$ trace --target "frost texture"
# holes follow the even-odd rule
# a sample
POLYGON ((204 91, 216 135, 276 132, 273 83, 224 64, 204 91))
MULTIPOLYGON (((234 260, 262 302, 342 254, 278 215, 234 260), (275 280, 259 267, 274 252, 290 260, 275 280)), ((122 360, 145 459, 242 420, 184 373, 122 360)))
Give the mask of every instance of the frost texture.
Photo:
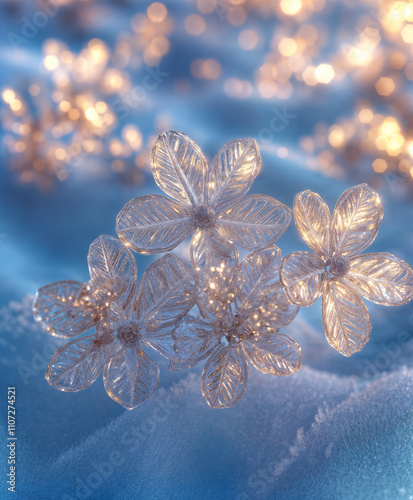
POLYGON ((286 256, 283 261, 280 274, 288 299, 299 306, 310 306, 322 295, 322 315, 324 329, 328 342, 343 355, 348 356, 361 350, 369 339, 371 327, 367 310, 359 295, 375 303, 389 306, 405 304, 413 298, 413 270, 407 263, 388 253, 359 254, 373 242, 377 234, 383 215, 383 209, 377 193, 364 183, 346 190, 339 199, 331 217, 327 206, 319 195, 307 190, 296 195, 293 208, 295 223, 301 235, 316 255, 309 252, 295 252, 286 256))
POLYGON ((328 343, 347 357, 360 350, 369 339, 371 327, 367 310, 359 295, 381 305, 402 305, 413 298, 413 269, 407 264, 389 253, 360 254, 376 237, 384 213, 377 193, 365 184, 346 190, 340 198, 332 215, 320 196, 309 191, 299 193, 294 200, 294 219, 300 234, 314 252, 295 252, 282 259, 281 252, 274 244, 290 224, 291 210, 267 195, 246 195, 260 169, 261 161, 257 143, 251 139, 233 140, 224 145, 209 165, 199 147, 181 132, 169 131, 159 136, 151 155, 153 175, 159 187, 170 197, 151 195, 131 200, 118 215, 116 229, 120 239, 102 235, 91 244, 88 256, 90 279, 87 283, 64 281, 45 286, 37 292, 33 306, 34 319, 52 336, 74 339, 95 327, 95 333, 73 340, 57 349, 47 369, 46 378, 51 385, 62 391, 79 391, 90 386, 103 370, 104 385, 109 396, 127 409, 132 409, 152 396, 159 382, 159 367, 146 353, 150 347, 169 360, 169 370, 180 371, 205 360, 201 385, 203 397, 212 408, 229 408, 243 396, 248 382, 249 363, 262 373, 277 376, 291 375, 301 369, 301 350, 297 343, 279 330, 294 320, 300 306, 310 306, 322 295, 323 324, 328 343), (138 285, 136 262, 130 250, 151 254, 172 249, 193 233, 190 248, 192 270, 173 254, 166 254, 147 269, 138 285), (238 247, 253 251, 238 265, 238 247))

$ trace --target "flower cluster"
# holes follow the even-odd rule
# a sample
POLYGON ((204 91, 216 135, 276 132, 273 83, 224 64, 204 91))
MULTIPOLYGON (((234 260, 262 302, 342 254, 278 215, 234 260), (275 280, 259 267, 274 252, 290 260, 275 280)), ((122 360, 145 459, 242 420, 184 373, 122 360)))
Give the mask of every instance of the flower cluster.
POLYGON ((45 375, 51 385, 63 391, 77 391, 92 385, 103 367, 105 388, 109 396, 126 408, 132 409, 153 394, 159 381, 159 368, 144 351, 151 347, 167 358, 171 370, 190 368, 207 357, 202 376, 202 394, 212 408, 228 408, 242 397, 248 381, 248 362, 261 372, 273 375, 291 375, 301 368, 301 353, 299 345, 279 330, 293 320, 300 306, 310 306, 323 295, 323 323, 328 342, 346 357, 362 349, 371 332, 367 309, 358 295, 383 305, 399 305, 413 299, 413 270, 408 264, 387 253, 358 255, 375 239, 383 214, 379 196, 365 184, 347 190, 340 198, 332 216, 322 198, 309 191, 299 193, 294 200, 294 219, 301 236, 315 253, 295 252, 283 258, 275 243, 288 227, 291 220, 291 210, 275 199, 262 195, 246 195, 259 171, 261 162, 257 143, 250 139, 234 140, 224 145, 209 165, 199 147, 182 133, 172 131, 159 135, 151 156, 153 175, 158 185, 169 197, 157 195, 145 196, 130 201, 117 216, 116 229, 119 239, 102 235, 91 244, 88 257, 90 282, 63 281, 43 287, 37 293, 33 308, 36 321, 50 334, 67 338, 77 337, 93 327, 96 333, 72 341, 56 350, 45 375), (172 250, 191 234, 191 268, 170 252, 149 267, 137 285, 137 264, 129 248, 139 253, 150 254, 172 250), (252 252, 238 264, 238 246, 252 252))

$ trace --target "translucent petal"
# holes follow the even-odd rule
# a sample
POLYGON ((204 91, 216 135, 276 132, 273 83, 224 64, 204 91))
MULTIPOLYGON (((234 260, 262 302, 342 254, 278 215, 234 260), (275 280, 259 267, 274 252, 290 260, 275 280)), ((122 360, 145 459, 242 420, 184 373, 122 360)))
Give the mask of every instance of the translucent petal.
POLYGON ((173 254, 167 254, 148 267, 141 279, 136 295, 135 301, 128 310, 128 315, 130 319, 134 319, 139 318, 139 322, 145 325, 145 329, 155 328, 166 322, 170 322, 179 318, 184 315, 194 306, 196 299, 196 290, 193 272, 186 264, 173 254))
POLYGON ((362 184, 348 189, 340 196, 333 213, 332 222, 332 238, 333 252, 345 256, 352 256, 358 254, 370 245, 374 240, 377 234, 383 215, 383 211, 380 199, 377 193, 366 184, 362 184))
POLYGON ((173 336, 173 332, 180 320, 175 321, 171 321, 161 324, 155 328, 142 331, 142 342, 143 344, 156 350, 169 359, 175 358, 175 342, 173 336))
POLYGON ((258 308, 261 304, 264 298, 272 291, 281 289, 282 285, 279 278, 279 270, 282 260, 280 248, 272 246, 254 252, 250 254, 241 262, 236 271, 234 278, 233 290, 235 297, 235 303, 238 309, 243 308, 245 309, 258 308))
POLYGON ((104 382, 106 391, 110 397, 127 409, 131 410, 152 396, 159 382, 159 370, 158 365, 149 358, 139 346, 136 346, 124 349, 116 356, 106 362, 104 370, 104 382))
POLYGON ((247 193, 259 171, 261 166, 261 159, 258 146, 255 140, 249 139, 232 140, 222 147, 213 160, 207 172, 207 203, 211 206, 216 206, 219 211, 223 210, 227 204, 236 201, 237 198, 247 193))
POLYGON ((233 297, 229 296, 231 283, 238 260, 238 252, 235 246, 223 238, 217 231, 197 230, 192 239, 190 248, 192 265, 194 271, 198 289, 198 297, 197 301, 200 311, 204 318, 208 318, 210 314, 213 316, 222 314, 227 308, 233 297))
POLYGON ((59 348, 54 354, 46 372, 46 378, 49 384, 62 391, 73 392, 82 390, 90 386, 98 377, 104 362, 104 351, 99 345, 94 342, 94 336, 89 336, 83 338, 74 340, 59 348))
POLYGON ((228 408, 241 398, 245 391, 248 379, 248 365, 241 347, 228 347, 218 346, 213 352, 209 358, 204 368, 202 375, 202 392, 205 399, 212 408, 228 408))
POLYGON ((184 134, 176 131, 169 131, 160 135, 152 151, 151 158, 153 176, 157 184, 163 191, 176 200, 195 206, 204 203, 205 181, 207 164, 204 155, 198 146, 184 134))
POLYGON ((301 366, 301 350, 299 345, 286 335, 275 333, 267 333, 254 336, 250 339, 244 341, 242 345, 247 358, 255 368, 264 373, 274 375, 281 375, 283 376, 290 375, 300 370, 301 366))
POLYGON ((136 289, 137 273, 137 267, 135 259, 131 252, 116 238, 105 235, 101 235, 90 245, 88 257, 89 270, 93 287, 103 293, 107 294, 109 301, 118 301, 122 306, 126 306, 131 299, 136 289))
POLYGON ((410 265, 391 254, 387 253, 371 253, 354 257, 350 261, 350 267, 348 272, 342 279, 347 284, 357 293, 371 301, 378 304, 390 306, 401 305, 410 301, 413 297, 413 270, 410 265))
POLYGON ((282 289, 280 290, 273 290, 263 297, 261 303, 258 307, 247 309, 242 309, 241 314, 251 331, 258 331, 262 327, 268 327, 277 330, 291 322, 295 317, 299 310, 299 306, 295 305, 290 302, 282 289))
POLYGON ((330 257, 330 234, 331 218, 329 208, 319 195, 308 190, 299 193, 295 196, 293 210, 295 223, 302 237, 312 250, 318 255, 324 258, 330 257))
POLYGON ((96 311, 90 307, 87 301, 83 300, 82 293, 84 289, 83 283, 72 281, 62 281, 42 287, 38 290, 35 297, 33 307, 33 312, 36 322, 50 334, 57 337, 70 338, 77 336, 95 326, 96 311))
POLYGON ((319 298, 322 292, 324 282, 327 275, 325 268, 326 264, 316 255, 309 252, 295 252, 286 256, 283 260, 280 271, 280 277, 283 284, 285 292, 289 300, 295 304, 301 306, 310 306, 319 298))
POLYGON ((343 355, 349 356, 361 350, 369 340, 371 328, 367 309, 362 300, 346 285, 338 280, 329 280, 325 282, 322 304, 322 313, 323 325, 326 337, 330 345, 343 355))
POLYGON ((151 195, 134 199, 127 203, 118 215, 116 223, 116 231, 120 239, 135 251, 144 254, 150 254, 167 251, 174 248, 194 231, 194 223, 191 213, 191 209, 183 204, 159 195, 151 195))
POLYGON ((273 243, 283 234, 290 224, 291 218, 291 210, 280 202, 270 197, 263 195, 249 195, 239 199, 222 213, 219 215, 216 223, 219 230, 223 236, 237 245, 248 250, 256 250, 265 245, 273 243))
POLYGON ((191 316, 184 316, 172 333, 174 342, 174 362, 171 366, 177 365, 177 369, 182 369, 191 367, 195 365, 210 354, 213 348, 217 345, 218 339, 210 323, 191 316))

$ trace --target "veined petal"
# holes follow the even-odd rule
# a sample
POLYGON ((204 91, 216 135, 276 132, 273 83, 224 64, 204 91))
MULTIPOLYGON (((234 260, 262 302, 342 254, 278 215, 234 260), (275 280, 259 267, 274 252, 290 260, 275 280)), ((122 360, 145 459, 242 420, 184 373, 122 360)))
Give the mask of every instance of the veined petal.
POLYGON ((179 320, 159 324, 157 327, 150 329, 146 329, 141 332, 142 336, 141 339, 143 344, 156 350, 168 359, 173 359, 175 356, 175 341, 173 336, 173 332, 177 325, 179 320))
POLYGON ((217 345, 218 339, 210 323, 191 316, 186 316, 180 320, 179 325, 175 327, 172 333, 174 341, 174 355, 173 362, 169 367, 178 370, 191 367, 195 365, 210 354, 213 348, 217 345))
POLYGON ((347 284, 356 292, 372 302, 383 305, 390 306, 402 305, 410 301, 413 297, 413 270, 410 265, 391 254, 387 253, 372 253, 356 256, 349 261, 350 267, 348 272, 342 279, 347 284))
POLYGON ((195 206, 204 203, 206 169, 207 165, 204 155, 198 146, 188 137, 184 134, 176 131, 169 131, 160 135, 152 151, 151 158, 152 170, 154 178, 159 187, 167 194, 173 198, 186 204, 195 206))
POLYGON ((145 254, 150 254, 167 251, 174 248, 191 234, 195 226, 191 214, 191 208, 160 195, 151 195, 134 199, 127 203, 118 215, 116 223, 116 231, 119 237, 126 245, 131 247, 134 251, 145 254))
POLYGON ((324 329, 328 343, 339 352, 345 356, 350 356, 355 353, 360 351, 369 340, 371 327, 367 309, 363 301, 349 287, 339 280, 329 280, 325 282, 322 303, 322 317, 324 329))
POLYGON ((251 331, 258 331, 265 326, 277 330, 290 323, 295 317, 299 310, 299 306, 292 303, 288 299, 283 289, 277 289, 269 292, 266 296, 262 298, 261 304, 257 307, 252 307, 247 310, 243 308, 237 311, 241 315, 251 331))
POLYGON ((301 306, 310 306, 320 297, 323 289, 323 284, 327 275, 325 268, 325 264, 320 257, 309 252, 295 252, 286 256, 283 260, 280 271, 280 277, 283 284, 285 292, 289 300, 295 304, 301 306))
POLYGON ((145 325, 145 329, 155 328, 164 323, 178 319, 184 315, 194 306, 196 299, 196 290, 194 276, 192 270, 176 256, 172 254, 167 254, 159 259, 146 270, 142 277, 136 294, 135 301, 127 312, 129 317, 132 319, 138 318, 140 323, 145 325))
POLYGON ((296 194, 294 201, 293 209, 295 224, 302 237, 312 250, 318 255, 324 258, 330 257, 330 237, 331 217, 329 208, 319 195, 308 190, 296 194))
POLYGON ((107 294, 109 301, 117 301, 124 307, 129 303, 136 289, 137 273, 137 267, 135 259, 131 252, 116 238, 105 235, 101 235, 90 245, 88 257, 89 270, 93 287, 103 293, 107 294))
POLYGON ((290 375, 300 370, 301 366, 301 350, 299 345, 286 335, 277 333, 264 333, 266 334, 255 335, 250 339, 244 340, 242 344, 244 352, 248 359, 255 368, 264 373, 279 376, 283 376, 290 375))
POLYGON ((373 242, 377 234, 383 215, 383 210, 380 199, 377 193, 366 184, 362 184, 348 189, 340 196, 333 213, 332 222, 332 237, 333 253, 345 256, 353 256, 361 252, 373 242))
POLYGON ((256 250, 265 245, 273 243, 283 234, 290 224, 291 218, 291 210, 280 202, 270 197, 263 195, 248 195, 237 200, 227 208, 224 212, 220 213, 217 219, 217 225, 219 230, 223 236, 237 245, 248 250, 256 250))
POLYGON ((279 248, 275 246, 271 246, 251 253, 239 265, 234 276, 233 287, 237 309, 247 309, 258 308, 266 296, 275 290, 280 290, 282 287, 279 276, 279 271, 282 260, 281 252, 279 248))
POLYGON ((248 365, 241 347, 228 347, 218 346, 212 353, 205 366, 202 375, 202 392, 205 399, 212 408, 228 408, 241 398, 245 391, 248 379, 248 365))
POLYGON ((150 359, 138 345, 123 349, 120 353, 106 362, 104 370, 104 383, 106 391, 110 397, 127 409, 132 410, 141 403, 152 396, 159 382, 159 369, 157 364, 150 359))
POLYGON ((197 304, 203 317, 206 318, 211 314, 212 316, 219 315, 226 309, 233 299, 230 295, 230 288, 238 260, 238 252, 235 246, 223 238, 220 234, 215 231, 202 230, 198 229, 193 236, 190 249, 192 266, 195 273, 198 292, 197 304))
POLYGON ((95 326, 96 313, 93 308, 89 307, 87 302, 83 300, 81 295, 84 288, 84 284, 76 281, 61 281, 43 287, 38 290, 35 297, 33 307, 33 312, 35 321, 50 334, 57 337, 70 338, 77 336, 95 326))
POLYGON ((257 142, 251 139, 240 139, 228 142, 222 147, 214 158, 207 172, 207 180, 206 187, 207 195, 206 200, 209 206, 216 206, 218 210, 224 209, 227 204, 234 201, 239 197, 247 193, 259 171, 261 166, 261 159, 257 142))
POLYGON ((104 362, 105 352, 103 348, 94 342, 94 335, 74 340, 59 348, 54 354, 46 372, 46 378, 49 384, 62 391, 73 392, 82 390, 92 385, 99 375, 104 362))

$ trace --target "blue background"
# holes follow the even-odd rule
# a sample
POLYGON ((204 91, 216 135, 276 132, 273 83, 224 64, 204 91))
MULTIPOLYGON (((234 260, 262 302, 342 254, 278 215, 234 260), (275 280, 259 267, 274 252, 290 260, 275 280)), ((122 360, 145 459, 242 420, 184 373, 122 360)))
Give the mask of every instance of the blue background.
MULTIPOLYGON (((168 372, 166 361, 152 351, 161 368, 161 381, 155 396, 130 413, 106 396, 101 378, 91 387, 79 393, 62 393, 49 386, 43 376, 52 353, 63 342, 47 336, 32 320, 31 303, 37 288, 62 279, 89 280, 86 259, 89 244, 100 234, 115 235, 115 216, 130 198, 160 192, 148 171, 142 184, 127 183, 110 171, 108 158, 82 158, 81 164, 69 170, 69 178, 44 191, 34 183, 21 183, 10 167, 10 155, 3 146, 0 168, 0 350, 2 403, 0 409, 1 447, 1 498, 52 500, 63 499, 238 499, 413 499, 413 305, 389 308, 368 304, 372 326, 371 340, 361 352, 347 359, 328 346, 322 330, 320 304, 301 310, 295 321, 285 329, 302 347, 303 367, 300 373, 288 378, 269 377, 251 369, 249 386, 243 399, 227 411, 211 410, 202 398, 200 387, 202 363, 190 371, 168 372), (6 388, 17 386, 17 495, 8 494, 4 485, 6 471, 6 388), (87 166, 94 161, 101 165, 97 174, 87 166)), ((413 225, 412 184, 408 177, 376 174, 365 157, 337 177, 307 167, 307 156, 299 148, 300 137, 310 134, 319 120, 329 124, 346 115, 360 96, 361 89, 348 78, 328 86, 305 88, 299 83, 288 101, 262 98, 255 87, 247 99, 230 98, 223 90, 225 78, 234 77, 254 82, 253 75, 267 53, 273 33, 287 21, 251 8, 244 27, 233 27, 214 12, 205 17, 208 26, 200 37, 190 37, 183 28, 186 15, 198 13, 194 2, 166 2, 175 26, 170 38, 170 50, 159 65, 169 75, 127 119, 138 126, 145 141, 158 132, 156 119, 167 115, 170 127, 185 133, 197 142, 210 159, 224 142, 239 137, 259 137, 260 130, 268 128, 276 107, 294 116, 282 131, 273 133, 270 141, 259 141, 264 165, 250 192, 271 195, 291 207, 295 193, 307 189, 318 192, 332 208, 341 192, 352 185, 367 181, 381 196, 385 215, 379 234, 369 251, 389 251, 412 264, 413 225), (188 70, 192 61, 199 57, 218 59, 223 71, 217 80, 196 80, 188 70), (254 51, 244 52, 237 43, 238 33, 247 26, 260 34, 260 43, 254 51), (191 84, 187 94, 176 93, 174 84, 183 78, 191 84), (288 148, 288 157, 279 158, 279 147, 288 148)), ((42 45, 45 39, 60 38, 76 53, 94 36, 112 46, 119 32, 130 29, 131 16, 146 11, 146 2, 75 2, 63 8, 16 54, 6 34, 20 32, 25 15, 30 20, 38 7, 28 2, 16 2, 22 9, 14 11, 6 0, 1 5, 0 86, 17 88, 28 81, 51 78, 42 66, 42 45)), ((347 5, 347 17, 342 15, 344 4, 332 2, 331 8, 314 14, 316 22, 334 32, 336 24, 346 25, 350 35, 363 6, 347 5)), ((283 253, 306 249, 293 223, 278 243, 283 253)), ((156 257, 136 255, 140 276, 156 257)), ((145 67, 130 72, 132 82, 139 85, 145 73, 145 67)), ((337 50, 335 36, 323 50, 337 50)), ((182 258, 187 255, 187 244, 176 251, 182 258)))

